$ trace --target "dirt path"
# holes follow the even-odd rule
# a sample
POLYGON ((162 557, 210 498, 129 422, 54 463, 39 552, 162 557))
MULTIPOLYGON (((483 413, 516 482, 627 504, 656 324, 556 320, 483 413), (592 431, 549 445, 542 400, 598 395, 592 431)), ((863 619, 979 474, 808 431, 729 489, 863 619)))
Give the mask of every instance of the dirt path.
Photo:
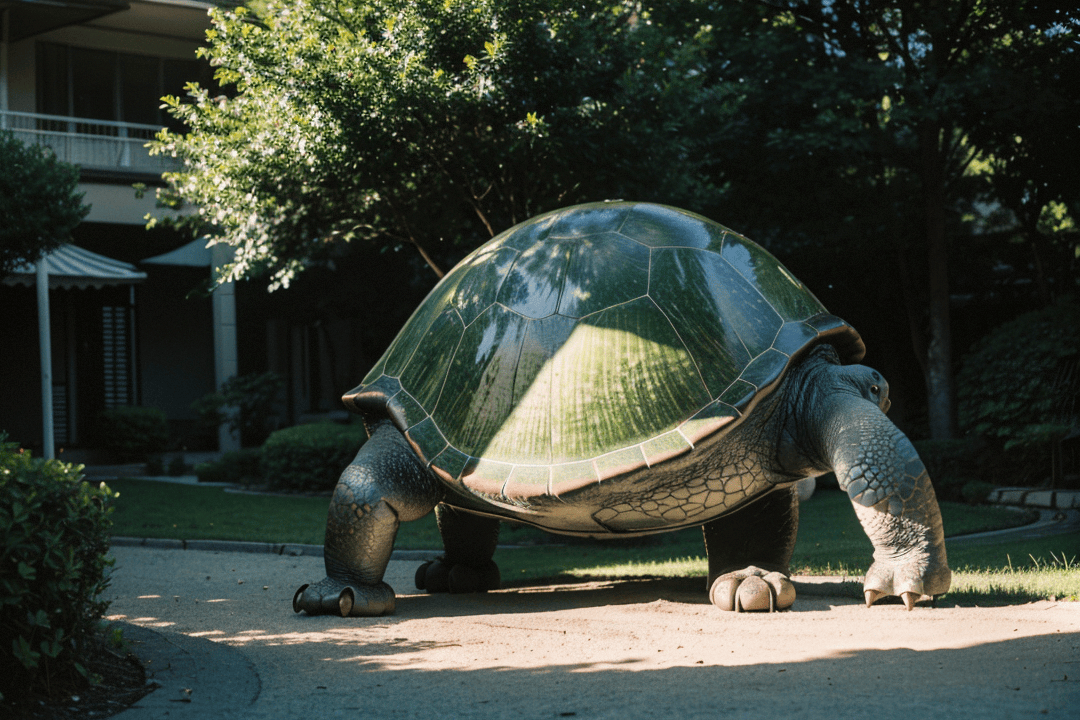
POLYGON ((323 576, 320 558, 115 547, 117 565, 110 591, 112 616, 156 633, 128 633, 151 657, 151 669, 162 687, 119 718, 253 718, 402 717, 552 718, 721 717, 760 718, 872 716, 876 718, 1077 718, 1080 711, 1080 604, 1044 602, 1009 608, 918 608, 910 614, 897 605, 867 609, 852 600, 803 595, 793 611, 770 616, 724 614, 706 603, 702 580, 658 580, 549 586, 456 597, 419 595, 411 588, 416 562, 392 562, 387 580, 399 591, 398 612, 389 618, 351 619, 294 615, 290 603, 295 587, 323 576))

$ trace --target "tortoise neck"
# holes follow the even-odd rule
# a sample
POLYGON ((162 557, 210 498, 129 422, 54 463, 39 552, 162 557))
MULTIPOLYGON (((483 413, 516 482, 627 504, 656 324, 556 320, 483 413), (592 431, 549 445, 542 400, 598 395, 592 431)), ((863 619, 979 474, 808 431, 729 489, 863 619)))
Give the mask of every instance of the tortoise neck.
POLYGON ((823 345, 811 351, 791 372, 786 382, 777 425, 777 444, 778 460, 783 471, 788 474, 802 476, 819 475, 832 469, 832 439, 835 429, 831 426, 844 414, 847 401, 856 399, 843 391, 839 392, 841 367, 835 351, 831 346, 823 345))

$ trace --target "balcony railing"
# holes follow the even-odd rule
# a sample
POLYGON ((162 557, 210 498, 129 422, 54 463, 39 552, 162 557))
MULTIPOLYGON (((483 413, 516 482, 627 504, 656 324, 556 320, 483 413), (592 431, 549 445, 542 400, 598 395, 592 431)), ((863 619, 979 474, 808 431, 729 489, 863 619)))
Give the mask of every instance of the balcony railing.
POLYGON ((89 169, 154 174, 177 169, 179 164, 175 158, 160 156, 150 156, 146 144, 160 130, 160 126, 0 110, 0 128, 8 130, 25 143, 49 146, 59 159, 89 169))

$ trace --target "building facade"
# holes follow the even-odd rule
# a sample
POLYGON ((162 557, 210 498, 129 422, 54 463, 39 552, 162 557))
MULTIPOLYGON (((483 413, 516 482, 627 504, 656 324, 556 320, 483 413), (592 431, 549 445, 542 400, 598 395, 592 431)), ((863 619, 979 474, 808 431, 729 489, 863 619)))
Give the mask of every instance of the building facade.
MULTIPOLYGON (((181 251, 190 240, 168 230, 146 231, 147 216, 158 214, 153 189, 176 160, 150 155, 144 144, 172 120, 161 107, 164 94, 183 96, 186 82, 212 83, 210 67, 195 55, 210 25, 207 13, 212 3, 189 0, 86 0, 49 2, 9 0, 0 3, 0 126, 26 143, 50 146, 60 159, 80 167, 80 190, 91 210, 70 240, 75 247, 137 267, 142 280, 59 276, 60 258, 55 258, 49 289, 52 384, 53 438, 58 449, 99 445, 93 427, 102 410, 119 405, 147 405, 165 410, 177 445, 199 450, 234 445, 236 439, 201 426, 191 404, 237 372, 234 301, 231 286, 209 295, 195 291, 209 278, 211 257, 201 242, 181 251)), ((39 351, 36 299, 27 277, 16 274, 0 283, 0 305, 9 324, 0 358, 0 375, 8 387, 0 395, 0 428, 22 444, 40 449, 45 440, 39 351)))

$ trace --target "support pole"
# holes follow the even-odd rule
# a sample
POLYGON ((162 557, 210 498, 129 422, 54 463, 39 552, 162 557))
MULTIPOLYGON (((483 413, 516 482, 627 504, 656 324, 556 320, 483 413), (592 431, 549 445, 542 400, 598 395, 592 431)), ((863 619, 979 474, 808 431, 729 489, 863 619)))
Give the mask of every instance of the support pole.
POLYGON ((37 262, 36 282, 37 296, 40 354, 43 431, 43 458, 48 459, 55 459, 53 415, 51 336, 49 295, 48 260, 46 255, 37 262))
MULTIPOLYGON (((220 390, 226 381, 238 374, 238 359, 235 292, 235 283, 229 282, 217 286, 214 290, 212 296, 213 327, 216 388, 220 390)), ((211 245, 211 267, 213 273, 232 259, 232 248, 222 244, 211 245)), ((224 424, 219 429, 219 450, 224 451, 236 450, 241 447, 241 438, 224 424)))

